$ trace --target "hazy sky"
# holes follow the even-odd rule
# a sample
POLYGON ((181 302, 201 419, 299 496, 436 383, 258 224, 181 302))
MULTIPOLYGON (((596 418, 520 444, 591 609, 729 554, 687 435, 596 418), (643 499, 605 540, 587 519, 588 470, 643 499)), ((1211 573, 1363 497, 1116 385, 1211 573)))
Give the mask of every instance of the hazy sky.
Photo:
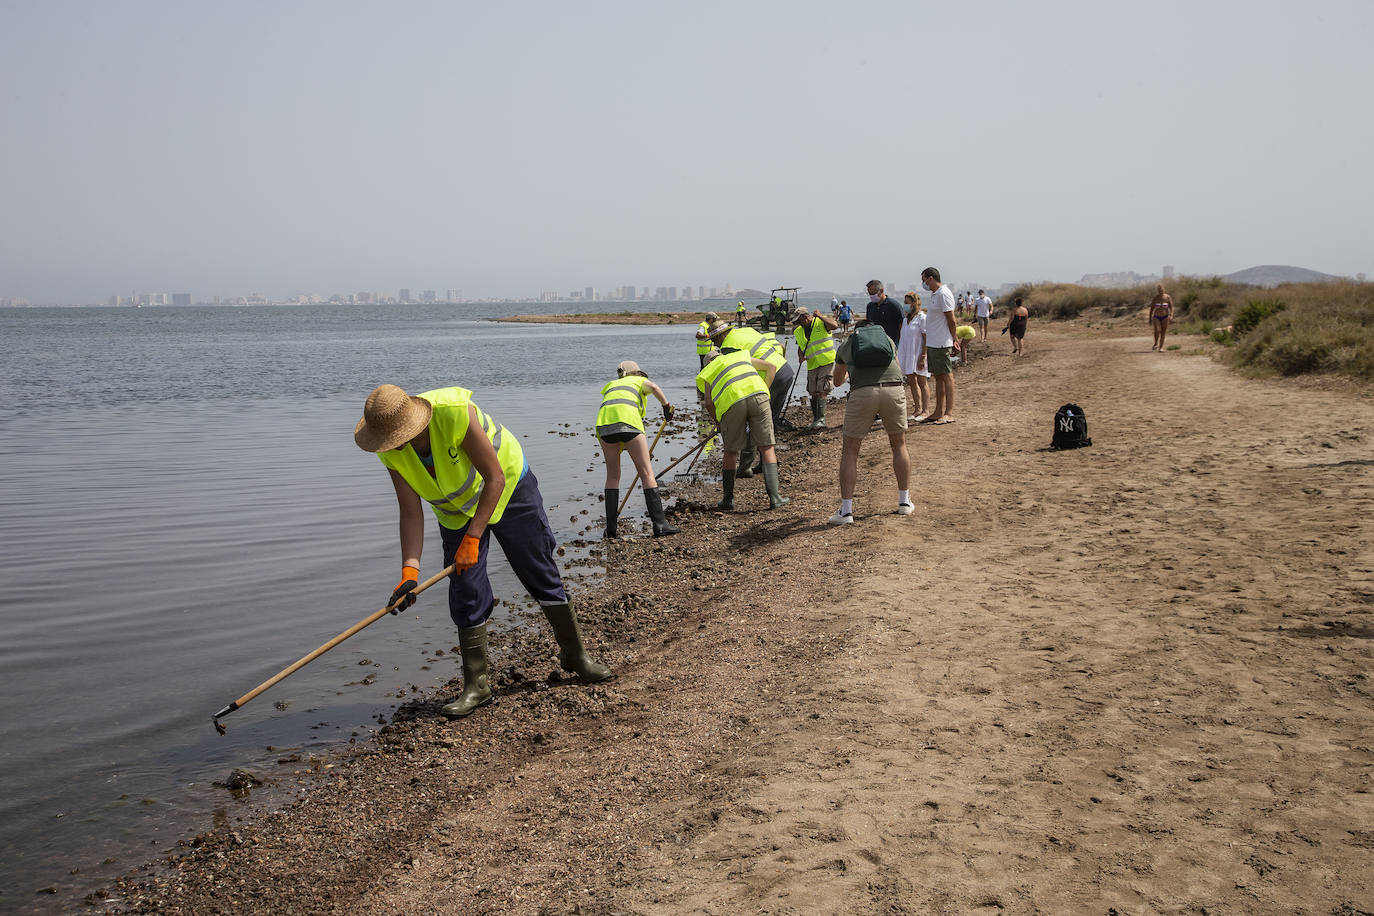
POLYGON ((97 302, 117 293, 188 291, 198 297, 461 288, 467 296, 520 296, 598 286, 718 285, 855 289, 872 275, 907 283, 930 263, 959 283, 1076 278, 1093 271, 1224 273, 1263 263, 1293 264, 1337 274, 1374 273, 1374 182, 1371 178, 1374 1, 1192 2, 621 2, 543 3, 44 2, 0 0, 0 294, 43 302, 97 302))

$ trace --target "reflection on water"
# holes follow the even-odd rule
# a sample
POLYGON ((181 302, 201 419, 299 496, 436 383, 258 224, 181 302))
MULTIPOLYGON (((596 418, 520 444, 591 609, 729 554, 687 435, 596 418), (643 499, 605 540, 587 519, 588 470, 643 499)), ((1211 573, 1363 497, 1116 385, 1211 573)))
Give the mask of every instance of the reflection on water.
MULTIPOLYGON (((367 391, 386 380, 415 391, 457 383, 473 389, 480 405, 521 437, 561 542, 600 525, 601 453, 589 431, 603 385, 620 359, 635 358, 680 404, 689 404, 696 363, 691 327, 643 328, 502 325, 445 319, 439 311, 371 309, 35 309, 0 313, 6 346, 0 360, 0 506, 6 548, 0 558, 0 768, 7 780, 0 807, 0 910, 64 909, 107 876, 151 858, 177 838, 209 826, 211 811, 236 809, 227 792, 210 784, 238 766, 270 770, 278 759, 362 737, 404 692, 444 682, 456 673, 455 633, 439 588, 400 617, 387 617, 227 718, 228 737, 214 735, 210 713, 385 603, 399 570, 394 497, 380 463, 354 446, 351 433, 367 391)), ((498 597, 521 596, 497 550, 491 567, 498 597)), ((442 566, 432 522, 423 566, 431 572, 442 566)), ((681 454, 681 443, 664 442, 658 455, 681 454)))

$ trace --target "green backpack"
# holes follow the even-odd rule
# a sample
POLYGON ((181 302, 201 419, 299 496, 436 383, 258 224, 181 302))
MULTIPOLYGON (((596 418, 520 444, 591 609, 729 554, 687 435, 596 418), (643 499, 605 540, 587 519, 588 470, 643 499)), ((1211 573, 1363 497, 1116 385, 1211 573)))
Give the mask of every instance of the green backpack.
POLYGON ((871 368, 885 367, 895 359, 895 353, 892 342, 882 326, 870 323, 855 330, 851 338, 851 358, 854 365, 871 368))

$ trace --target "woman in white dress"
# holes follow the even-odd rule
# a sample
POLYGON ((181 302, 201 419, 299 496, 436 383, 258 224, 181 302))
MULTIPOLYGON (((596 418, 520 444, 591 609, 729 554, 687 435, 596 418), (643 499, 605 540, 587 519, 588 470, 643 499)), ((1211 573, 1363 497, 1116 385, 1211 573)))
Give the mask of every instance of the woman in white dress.
POLYGON ((908 422, 922 422, 928 415, 928 395, 927 378, 931 377, 928 370, 917 368, 922 351, 926 313, 920 310, 919 294, 909 291, 904 297, 906 311, 901 329, 897 352, 899 367, 911 396, 913 408, 918 408, 914 414, 908 417, 908 422))

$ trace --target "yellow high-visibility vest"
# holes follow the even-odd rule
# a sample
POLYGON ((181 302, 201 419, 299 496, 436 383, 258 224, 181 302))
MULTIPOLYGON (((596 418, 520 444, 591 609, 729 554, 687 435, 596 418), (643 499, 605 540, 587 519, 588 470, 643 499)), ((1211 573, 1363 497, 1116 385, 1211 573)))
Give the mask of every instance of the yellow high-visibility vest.
POLYGON ((474 407, 478 419, 496 451, 506 481, 501 496, 489 521, 494 524, 500 521, 511 495, 523 472, 525 459, 517 438, 474 404, 471 391, 459 386, 426 391, 417 396, 433 405, 428 430, 435 473, 431 475, 412 446, 376 453, 384 465, 400 474, 416 493, 431 506, 440 525, 450 529, 460 529, 470 521, 483 489, 484 481, 461 447, 469 427, 468 406, 474 407))
POLYGON ((773 335, 765 335, 752 328, 737 328, 728 332, 722 340, 720 346, 721 352, 736 351, 747 353, 753 358, 765 360, 778 370, 787 364, 782 347, 773 335))
POLYGON ((721 420, 730 407, 743 398, 755 394, 768 395, 768 389, 746 352, 723 354, 710 362, 695 376, 698 390, 707 395, 715 405, 716 419, 721 420))
POLYGON ((698 327, 698 333, 702 335, 696 338, 696 351, 698 356, 703 356, 708 354, 712 348, 712 343, 709 337, 705 336, 709 328, 709 322, 703 320, 698 327))
POLYGON ((644 428, 643 424, 647 406, 647 378, 640 376, 628 376, 608 382, 601 390, 602 402, 596 417, 596 426, 600 427, 618 423, 627 423, 643 432, 644 428))
POLYGON ((836 358, 836 343, 821 319, 816 317, 808 327, 799 326, 793 331, 800 353, 805 352, 807 360, 807 369, 814 369, 834 363, 836 358))

